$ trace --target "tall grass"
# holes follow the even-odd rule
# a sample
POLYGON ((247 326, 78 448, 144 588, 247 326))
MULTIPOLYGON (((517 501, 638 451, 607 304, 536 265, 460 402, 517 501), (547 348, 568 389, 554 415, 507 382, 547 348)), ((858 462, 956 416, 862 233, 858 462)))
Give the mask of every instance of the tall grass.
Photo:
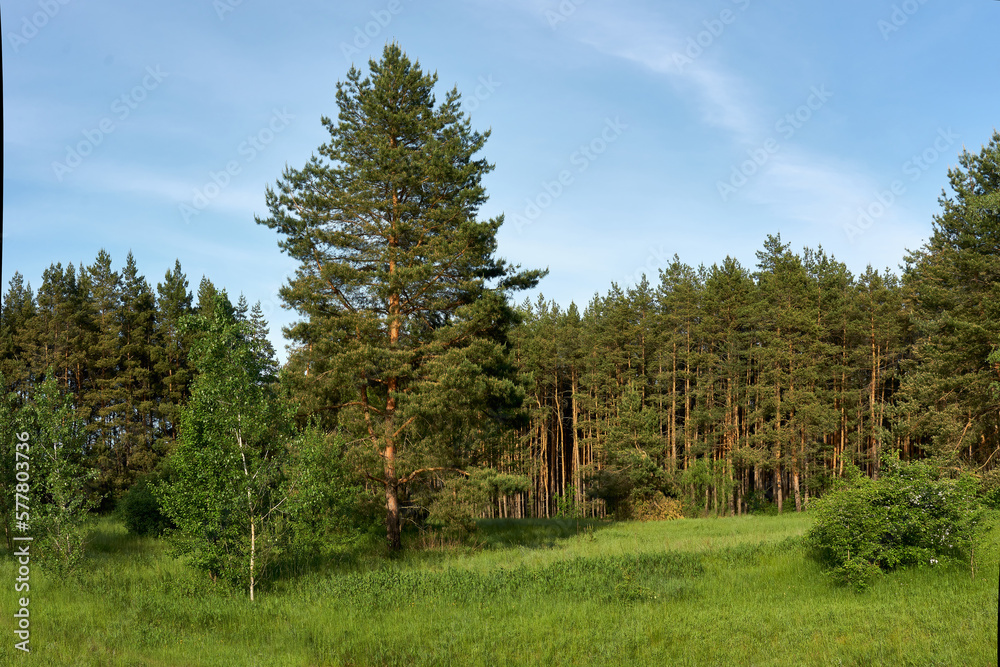
MULTIPOLYGON (((799 539, 811 522, 808 514, 636 524, 565 520, 483 522, 477 547, 412 551, 393 561, 368 552, 346 556, 336 565, 276 581, 252 605, 244 595, 212 582, 168 556, 162 541, 132 537, 108 519, 97 524, 84 569, 67 581, 57 581, 38 568, 31 571, 32 655, 13 649, 14 563, 9 556, 0 561, 0 579, 8 592, 0 595, 4 639, 0 646, 0 664, 89 665, 634 665, 994 665, 996 653, 997 547, 980 549, 975 581, 967 569, 931 567, 892 573, 861 594, 831 583, 802 551, 799 539)), ((1000 531, 993 529, 988 544, 996 545, 1000 531)))

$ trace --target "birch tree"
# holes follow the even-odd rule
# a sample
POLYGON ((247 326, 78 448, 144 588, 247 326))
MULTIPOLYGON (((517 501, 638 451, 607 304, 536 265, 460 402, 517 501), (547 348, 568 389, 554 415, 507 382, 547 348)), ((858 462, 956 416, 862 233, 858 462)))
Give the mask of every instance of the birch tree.
POLYGON ((181 411, 180 436, 168 462, 170 482, 158 489, 165 512, 178 527, 176 542, 179 551, 189 557, 194 566, 247 588, 251 601, 268 562, 280 545, 277 522, 285 501, 281 491, 282 462, 286 454, 290 416, 276 389, 276 366, 269 345, 251 321, 237 320, 223 292, 214 296, 214 313, 210 319, 202 316, 187 317, 185 326, 198 332, 192 351, 192 365, 199 373, 193 384, 190 402, 181 411))

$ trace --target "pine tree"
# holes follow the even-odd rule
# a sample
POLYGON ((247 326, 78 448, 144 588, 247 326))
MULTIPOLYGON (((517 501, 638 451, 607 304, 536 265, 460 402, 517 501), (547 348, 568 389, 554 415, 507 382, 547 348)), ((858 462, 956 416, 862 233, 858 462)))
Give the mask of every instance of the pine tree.
POLYGON ((155 449, 155 426, 157 400, 154 394, 155 323, 155 300, 148 282, 138 271, 133 255, 130 251, 122 275, 122 295, 119 316, 121 336, 121 363, 118 380, 124 392, 123 417, 124 429, 118 452, 118 478, 115 482, 114 495, 119 495, 133 483, 136 474, 152 471, 162 453, 155 449))
POLYGON ((803 465, 803 439, 809 416, 800 409, 812 401, 810 386, 816 375, 811 348, 817 339, 817 315, 814 304, 809 298, 809 280, 801 259, 790 251, 788 245, 781 243, 780 236, 767 236, 763 250, 757 252, 759 262, 757 277, 760 298, 758 329, 761 335, 760 372, 762 406, 766 412, 766 426, 757 436, 771 448, 775 483, 775 495, 780 513, 787 490, 786 476, 790 478, 797 510, 802 510, 800 482, 803 465))
POLYGON ((696 431, 693 416, 695 389, 697 385, 697 356, 700 333, 699 311, 702 286, 696 271, 675 256, 669 266, 661 271, 657 294, 659 313, 657 325, 660 335, 661 359, 658 363, 658 371, 662 368, 658 383, 667 394, 663 402, 666 413, 665 426, 670 455, 670 466, 672 471, 687 469, 693 456, 696 431))
POLYGON ((742 482, 743 469, 755 460, 747 437, 748 427, 748 402, 751 395, 747 370, 750 361, 752 334, 752 308, 755 295, 755 287, 749 273, 734 259, 727 257, 721 266, 713 265, 705 282, 705 313, 711 315, 705 323, 710 326, 706 334, 713 349, 714 369, 713 376, 720 385, 717 390, 717 437, 724 468, 723 474, 726 488, 727 506, 730 513, 741 513, 747 488, 742 482), (736 490, 735 499, 730 490, 736 490))
POLYGON ((904 279, 907 306, 913 314, 916 339, 903 390, 913 408, 910 414, 914 436, 929 439, 930 453, 945 455, 966 455, 985 462, 1000 446, 1000 405, 990 392, 991 372, 986 360, 1000 335, 1000 210, 996 203, 1000 189, 1000 132, 996 132, 978 154, 965 151, 959 156, 959 167, 948 171, 952 195, 941 193, 941 212, 935 216, 932 235, 924 247, 907 255, 904 279))
POLYGON ((856 287, 858 310, 857 326, 859 335, 857 365, 864 378, 858 399, 859 418, 863 425, 859 430, 862 435, 860 446, 866 457, 870 469, 877 476, 880 465, 882 445, 888 444, 890 427, 887 410, 893 387, 898 380, 898 367, 902 350, 902 294, 896 276, 887 272, 880 274, 869 266, 864 274, 858 277, 856 287))
POLYGON ((120 379, 121 361, 121 277, 112 267, 112 258, 103 248, 98 254, 93 264, 85 269, 90 307, 88 314, 88 379, 80 398, 87 415, 87 421, 89 464, 99 471, 98 484, 105 491, 113 487, 113 479, 117 477, 115 459, 123 433, 123 406, 125 398, 120 379))
POLYGON ((517 404, 516 383, 494 375, 506 354, 506 333, 516 320, 506 294, 536 284, 541 272, 519 272, 494 256, 501 217, 479 222, 474 216, 487 197, 480 181, 492 166, 473 156, 484 146, 489 133, 474 132, 460 108, 460 94, 453 89, 438 106, 433 91, 437 76, 426 74, 394 44, 389 44, 379 62, 371 61, 369 77, 352 67, 337 91, 338 123, 322 118, 331 138, 302 170, 286 169, 276 191, 269 188, 265 197, 271 216, 257 221, 281 233, 280 247, 301 263, 294 278, 280 291, 285 302, 306 318, 285 332, 298 345, 295 369, 302 369, 305 390, 337 401, 340 421, 366 438, 371 465, 381 463, 380 474, 369 468, 368 475, 385 489, 388 547, 400 549, 400 496, 407 484, 426 468, 458 467, 464 456, 444 432, 434 431, 435 418, 446 418, 474 408, 474 403, 517 404))
POLYGON ((810 286, 816 306, 818 339, 814 348, 817 368, 813 422, 819 432, 813 434, 813 447, 810 453, 816 475, 809 474, 811 482, 807 489, 817 493, 825 489, 831 477, 841 474, 845 459, 853 462, 856 458, 847 450, 853 431, 851 425, 856 416, 857 394, 854 390, 856 361, 854 355, 858 339, 855 325, 858 315, 854 278, 846 266, 823 252, 806 249, 803 262, 810 279, 810 286))
POLYGON ((37 312, 38 316, 30 321, 30 329, 26 338, 31 341, 32 355, 32 367, 36 370, 39 382, 49 368, 54 372, 61 390, 77 396, 86 382, 83 372, 86 365, 87 343, 85 324, 88 309, 86 304, 87 296, 86 291, 80 289, 76 268, 70 263, 64 270, 61 263, 55 263, 43 272, 41 285, 36 296, 37 312))
MULTIPOLYGON (((215 296, 220 292, 206 276, 203 276, 199 284, 199 288, 197 296, 197 301, 196 312, 203 317, 210 318, 214 316, 215 300, 215 296)), ((230 315, 235 315, 235 310, 227 297, 225 301, 227 305, 225 306, 230 315)), ((222 289, 222 294, 226 291, 222 289)))
POLYGON ((190 337, 182 332, 181 323, 183 318, 193 313, 192 296, 188 289, 188 282, 178 259, 173 270, 167 272, 162 283, 157 284, 156 346, 153 366, 158 398, 158 436, 160 440, 157 449, 166 450, 171 442, 177 439, 181 405, 187 400, 192 373, 188 361, 191 342, 190 337))
POLYGON ((0 373, 5 377, 5 385, 0 388, 3 392, 16 391, 24 395, 28 390, 32 379, 31 348, 26 336, 30 321, 35 317, 35 299, 29 283, 25 285, 22 274, 15 272, 10 281, 8 292, 4 295, 0 313, 0 373))

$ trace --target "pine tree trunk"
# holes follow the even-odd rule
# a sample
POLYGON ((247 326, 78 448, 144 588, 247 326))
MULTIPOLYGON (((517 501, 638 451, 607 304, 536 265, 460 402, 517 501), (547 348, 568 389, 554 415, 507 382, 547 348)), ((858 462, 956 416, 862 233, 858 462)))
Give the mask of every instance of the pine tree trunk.
POLYGON ((560 378, 557 370, 555 374, 555 381, 554 396, 556 408, 557 422, 557 438, 556 445, 558 453, 558 471, 560 474, 559 486, 560 490, 560 495, 565 503, 566 489, 567 483, 565 433, 561 399, 561 394, 559 382, 560 378))
POLYGON ((671 472, 677 471, 677 445, 676 424, 677 402, 677 385, 676 381, 677 367, 677 346, 675 341, 673 345, 672 366, 670 396, 671 400, 668 430, 670 440, 671 450, 670 461, 671 459, 671 472))
POLYGON ((386 491, 386 506, 387 510, 386 527, 387 545, 390 552, 398 552, 401 548, 400 514, 398 496, 398 483, 395 470, 395 448, 391 446, 386 448, 385 459, 386 491))
POLYGON ((783 487, 782 470, 779 462, 775 471, 776 487, 776 498, 778 510, 778 513, 781 514, 783 510, 783 487))
POLYGON ((797 466, 793 468, 792 479, 792 483, 795 502, 796 512, 802 512, 802 503, 800 491, 800 475, 797 466))
POLYGON ((578 417, 577 394, 577 381, 576 370, 572 370, 571 383, 572 439, 572 464, 573 482, 575 490, 575 496, 574 501, 579 505, 582 501, 582 497, 583 491, 581 482, 580 459, 580 451, 578 439, 578 417))

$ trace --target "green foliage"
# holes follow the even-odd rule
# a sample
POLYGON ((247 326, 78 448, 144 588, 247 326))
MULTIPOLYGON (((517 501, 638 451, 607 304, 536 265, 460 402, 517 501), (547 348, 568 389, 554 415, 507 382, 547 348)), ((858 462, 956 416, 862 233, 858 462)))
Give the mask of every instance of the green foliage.
POLYGON ((984 507, 995 510, 1000 509, 1000 468, 993 468, 983 473, 979 478, 979 486, 978 491, 979 497, 984 507))
POLYGON ((477 221, 478 209, 487 199, 482 180, 494 167, 477 156, 490 134, 473 131, 456 88, 446 92, 440 104, 433 95, 438 76, 425 72, 396 43, 386 44, 380 60, 370 60, 368 76, 353 67, 337 86, 338 120, 322 118, 330 138, 302 170, 286 168, 276 187, 265 192, 270 216, 256 221, 280 233, 280 248, 300 263, 294 277, 279 291, 284 302, 304 318, 284 331, 297 346, 290 355, 288 381, 307 416, 320 420, 325 429, 340 428, 359 451, 352 456, 364 473, 385 485, 387 542, 391 551, 400 549, 400 500, 417 471, 474 466, 474 451, 499 444, 501 432, 515 419, 524 395, 508 358, 507 334, 517 318, 507 299, 511 291, 533 287, 543 271, 521 271, 496 256, 496 236, 504 217, 477 221))
POLYGON ((17 419, 23 431, 29 435, 30 487, 30 533, 35 537, 33 559, 61 576, 76 570, 85 555, 87 536, 85 525, 98 500, 90 494, 88 486, 97 476, 96 472, 81 463, 81 445, 84 440, 83 423, 74 416, 69 396, 62 394, 51 370, 45 380, 35 387, 17 419))
POLYGON ((655 520, 659 518, 675 518, 674 514, 682 514, 669 496, 672 490, 669 474, 644 452, 633 449, 618 452, 614 458, 618 466, 601 469, 587 477, 589 498, 603 500, 609 514, 620 520, 655 520))
POLYGON ((747 495, 745 500, 747 512, 751 514, 756 514, 770 516, 776 516, 779 514, 777 504, 768 500, 765 494, 762 490, 756 490, 747 495))
POLYGON ((443 489, 430 497, 426 524, 441 535, 445 540, 462 541, 472 536, 477 530, 477 520, 491 500, 498 495, 510 495, 527 492, 530 487, 530 482, 526 477, 504 473, 488 468, 473 468, 466 475, 449 477, 444 483, 443 489))
POLYGON ((621 520, 627 519, 631 513, 630 499, 633 487, 632 482, 626 474, 620 470, 602 469, 587 477, 588 486, 587 493, 589 498, 603 501, 609 515, 621 520))
POLYGON ((187 344, 177 337, 179 317, 191 308, 186 282, 178 262, 156 298, 130 253, 121 272, 113 270, 111 254, 102 249, 90 266, 54 264, 44 271, 37 299, 18 273, 12 279, 0 313, 0 369, 5 375, 5 391, 16 390, 23 398, 45 379, 51 365, 59 388, 70 398, 75 418, 83 422, 82 463, 99 474, 88 486, 102 499, 101 511, 109 509, 137 478, 154 470, 176 435, 178 407, 188 396, 187 344))
POLYGON ((583 515, 583 509, 576 500, 577 490, 574 485, 569 485, 566 489, 565 493, 557 498, 557 509, 555 514, 555 518, 581 518, 583 515))
POLYGON ((24 432, 24 412, 21 408, 21 399, 16 393, 6 391, 6 376, 0 371, 0 509, 4 532, 6 546, 9 551, 13 549, 14 526, 16 502, 16 487, 18 483, 16 473, 30 466, 30 462, 17 467, 16 451, 17 443, 21 441, 18 435, 24 432))
POLYGON ((151 482, 149 475, 138 479, 134 485, 122 496, 116 507, 116 511, 126 528, 132 533, 139 536, 160 536, 167 530, 177 526, 163 513, 161 504, 154 491, 156 482, 151 482))
POLYGON ((807 543, 815 558, 829 566, 834 576, 860 589, 868 587, 880 573, 910 565, 930 566, 949 561, 962 562, 970 560, 976 542, 981 515, 976 496, 977 482, 970 474, 925 462, 905 463, 887 455, 882 461, 882 476, 878 479, 870 479, 855 471, 846 487, 834 491, 816 502, 816 522, 807 535, 807 543))
POLYGON ((284 495, 288 498, 285 509, 290 534, 289 543, 293 558, 306 559, 315 556, 327 557, 341 549, 354 546, 376 527, 378 520, 370 498, 366 498, 363 486, 345 459, 346 443, 338 434, 327 435, 314 426, 310 426, 289 442, 288 453, 284 471, 284 495))
POLYGON ((908 424, 913 434, 931 442, 931 453, 944 453, 967 447, 972 455, 985 462, 1000 446, 1000 395, 989 391, 998 376, 988 360, 1000 337, 1000 301, 997 297, 1000 280, 1000 209, 994 205, 1000 190, 1000 132, 995 130, 989 142, 978 152, 963 151, 958 158, 958 166, 948 172, 951 193, 942 193, 940 214, 935 216, 933 232, 925 246, 907 256, 904 278, 908 307, 912 313, 915 340, 901 392, 907 400, 908 424))
POLYGON ((225 293, 211 295, 215 310, 210 319, 202 315, 190 317, 185 325, 200 332, 192 348, 192 363, 199 373, 193 384, 190 402, 181 412, 181 435, 168 461, 169 482, 162 482, 157 490, 165 514, 178 526, 173 541, 178 552, 188 557, 196 567, 236 585, 248 587, 253 600, 255 584, 266 575, 268 560, 280 552, 282 523, 278 521, 285 499, 281 494, 282 466, 290 423, 289 409, 276 393, 276 365, 270 354, 270 346, 259 331, 247 321, 236 320, 225 293))
POLYGON ((35 543, 39 548, 36 552, 38 561, 62 575, 68 574, 77 568, 84 558, 87 541, 87 532, 84 525, 96 503, 89 498, 85 490, 86 483, 96 478, 94 472, 71 460, 63 446, 58 444, 42 451, 48 468, 45 480, 48 501, 37 507, 33 523, 34 529, 40 537, 35 543))

